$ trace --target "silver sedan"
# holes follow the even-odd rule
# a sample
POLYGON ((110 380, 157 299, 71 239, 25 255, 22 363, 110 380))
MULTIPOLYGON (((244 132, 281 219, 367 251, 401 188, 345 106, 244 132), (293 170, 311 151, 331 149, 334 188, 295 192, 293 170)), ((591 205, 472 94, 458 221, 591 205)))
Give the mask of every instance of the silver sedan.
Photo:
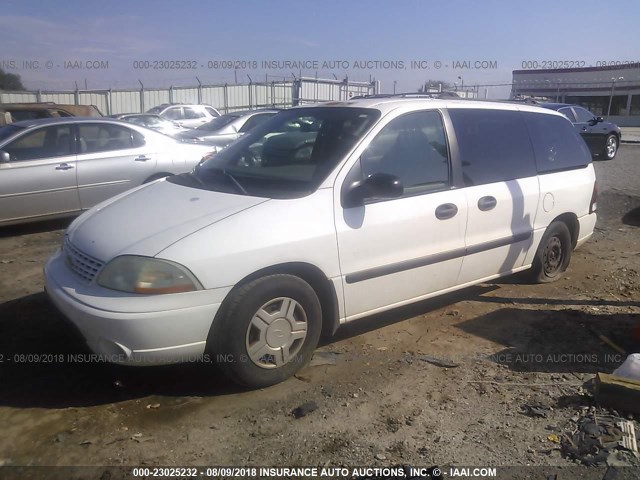
POLYGON ((180 134, 177 136, 185 141, 200 142, 222 148, 234 141, 244 134, 275 115, 281 110, 275 109, 262 109, 258 110, 242 111, 225 114, 218 117, 196 128, 180 134))
POLYGON ((0 226, 75 214, 134 187, 159 178, 190 171, 207 154, 215 151, 215 147, 185 143, 148 129, 117 120, 71 117, 23 121, 0 128, 0 226))

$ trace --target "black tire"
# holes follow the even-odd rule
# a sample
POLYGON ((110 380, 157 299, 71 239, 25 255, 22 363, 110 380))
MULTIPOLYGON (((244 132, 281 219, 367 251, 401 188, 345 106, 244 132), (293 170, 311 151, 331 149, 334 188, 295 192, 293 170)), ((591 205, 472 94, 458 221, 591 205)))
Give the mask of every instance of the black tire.
MULTIPOLYGON (((315 292, 309 284, 294 275, 278 274, 259 278, 237 289, 223 305, 222 309, 211 330, 208 341, 209 349, 221 370, 236 383, 253 388, 261 388, 282 382, 293 375, 309 362, 318 343, 322 327, 321 305, 315 292), (282 312, 277 308, 284 308, 284 302, 293 299, 291 313, 299 320, 303 320, 306 325, 306 335, 303 339, 293 340, 291 347, 281 346, 280 351, 287 350, 287 356, 291 355, 291 360, 280 365, 276 365, 275 355, 267 354, 260 360, 253 360, 250 351, 252 336, 256 345, 262 341, 267 347, 272 347, 268 339, 283 336, 282 332, 277 325, 283 326, 285 331, 290 323, 285 316, 278 317, 282 312), (264 307, 275 305, 271 322, 264 333, 255 327, 259 312, 265 312, 264 307)), ((278 356, 278 360, 283 362, 282 357, 278 356)))
POLYGON ((573 247, 572 244, 570 231, 565 223, 557 221, 550 224, 545 233, 538 247, 533 263, 531 274, 534 281, 540 283, 547 283, 555 281, 561 278, 563 273, 569 264, 573 247))
POLYGON ((617 153, 619 145, 618 137, 614 134, 609 134, 606 139, 604 147, 601 155, 604 160, 610 160, 614 159, 617 153))
POLYGON ((171 176, 173 175, 169 173, 159 173, 153 175, 148 178, 143 182, 144 184, 152 182, 159 179, 164 178, 171 176))

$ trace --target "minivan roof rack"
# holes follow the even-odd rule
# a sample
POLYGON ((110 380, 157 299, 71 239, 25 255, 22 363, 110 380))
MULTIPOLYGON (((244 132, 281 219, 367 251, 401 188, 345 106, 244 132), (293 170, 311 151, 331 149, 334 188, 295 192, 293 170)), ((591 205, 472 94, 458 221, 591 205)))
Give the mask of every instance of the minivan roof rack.
POLYGON ((352 97, 351 99, 365 99, 388 98, 431 98, 435 99, 446 98, 460 98, 456 92, 450 91, 443 91, 441 92, 412 92, 389 94, 382 94, 360 95, 352 97))

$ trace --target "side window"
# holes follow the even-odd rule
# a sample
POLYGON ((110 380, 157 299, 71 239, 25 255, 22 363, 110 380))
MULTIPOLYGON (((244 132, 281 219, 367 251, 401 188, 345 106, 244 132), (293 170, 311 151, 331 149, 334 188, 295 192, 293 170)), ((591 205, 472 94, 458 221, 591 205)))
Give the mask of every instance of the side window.
POLYGON ((184 107, 184 119, 198 119, 204 117, 205 115, 202 111, 194 109, 195 108, 189 107, 184 107))
POLYGON ((577 119, 577 123, 586 123, 594 119, 595 116, 590 112, 583 108, 578 107, 574 107, 574 110, 576 114, 577 119))
POLYGON ((449 114, 453 123, 461 156, 463 178, 466 186, 480 185, 528 177, 536 175, 535 161, 531 143, 523 117, 519 111, 488 109, 450 109, 449 114))
POLYGON ((563 118, 555 115, 532 113, 527 112, 524 115, 534 148, 537 168, 540 173, 577 168, 583 168, 591 162, 591 154, 586 144, 582 138, 575 130, 572 125, 563 118))
POLYGON ((205 107, 205 110, 213 117, 218 117, 219 115, 214 108, 210 107, 205 107))
POLYGON ((571 108, 567 107, 566 108, 562 108, 557 111, 562 114, 569 119, 572 123, 576 123, 576 118, 571 108))
POLYGON ((4 147, 3 149, 10 154, 11 161, 32 160, 71 155, 73 154, 73 138, 70 124, 61 126, 54 126, 41 128, 26 134, 4 147))
POLYGON ((420 111, 403 115, 393 120, 380 131, 362 154, 360 163, 364 178, 377 173, 386 173, 396 176, 403 185, 406 195, 441 190, 449 186, 449 161, 447 145, 443 124, 439 111, 420 111))
POLYGON ((167 110, 163 115, 164 118, 171 120, 180 120, 184 118, 182 110, 182 107, 175 107, 167 110))
POLYGON ((143 135, 136 131, 131 131, 133 147, 135 147, 135 148, 144 146, 146 142, 143 135))
POLYGON ((51 117, 46 111, 40 110, 35 111, 21 110, 16 110, 11 112, 12 117, 14 122, 37 119, 46 118, 51 117))
POLYGON ((119 150, 132 148, 133 144, 132 130, 117 125, 103 124, 79 124, 79 133, 80 153, 90 153, 119 150))
POLYGON ((275 112, 270 114, 258 114, 253 116, 247 120, 244 124, 239 130, 240 133, 246 132, 275 115, 275 112))

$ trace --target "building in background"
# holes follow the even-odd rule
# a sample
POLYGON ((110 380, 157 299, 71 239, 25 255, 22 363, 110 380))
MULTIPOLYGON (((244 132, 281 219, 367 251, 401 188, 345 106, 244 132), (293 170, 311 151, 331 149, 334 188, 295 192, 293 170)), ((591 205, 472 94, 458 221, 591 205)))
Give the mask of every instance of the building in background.
POLYGON ((640 63, 629 63, 612 66, 556 69, 513 70, 511 97, 541 97, 554 101, 581 105, 599 116, 608 117, 608 120, 623 126, 640 126, 640 63))

